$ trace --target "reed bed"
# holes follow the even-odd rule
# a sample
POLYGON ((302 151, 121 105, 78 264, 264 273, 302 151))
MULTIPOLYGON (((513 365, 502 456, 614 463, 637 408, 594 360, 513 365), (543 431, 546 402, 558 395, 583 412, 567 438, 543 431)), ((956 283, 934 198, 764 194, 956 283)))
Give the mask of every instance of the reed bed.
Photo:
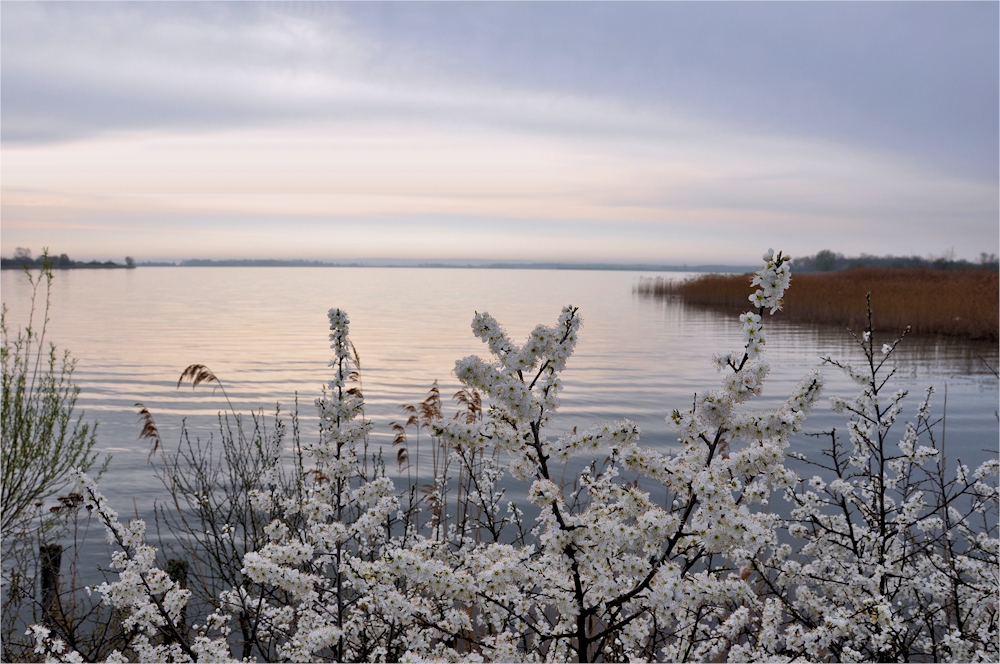
MULTIPOLYGON (((946 271, 918 268, 898 269, 863 268, 837 272, 793 274, 792 286, 785 296, 782 317, 791 322, 845 326, 857 331, 867 327, 866 293, 871 292, 874 327, 878 331, 899 332, 909 325, 912 333, 954 336, 974 339, 997 340, 1000 321, 1000 271, 988 269, 946 271)), ((661 277, 640 279, 633 291, 643 296, 658 298, 681 298, 687 304, 716 308, 733 313, 745 311, 749 308, 750 275, 707 274, 689 280, 677 282, 661 277)))

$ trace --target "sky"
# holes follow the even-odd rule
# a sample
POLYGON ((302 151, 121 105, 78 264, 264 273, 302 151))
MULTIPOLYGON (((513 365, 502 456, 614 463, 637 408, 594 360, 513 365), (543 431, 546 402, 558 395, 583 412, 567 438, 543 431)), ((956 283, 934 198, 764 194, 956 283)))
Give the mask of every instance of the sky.
POLYGON ((769 246, 799 256, 829 248, 837 252, 975 258, 1000 246, 1000 4, 993 2, 619 2, 263 3, 15 2, 0 2, 0 243, 4 257, 20 247, 66 254, 77 260, 228 258, 477 260, 687 264, 753 264, 769 246))

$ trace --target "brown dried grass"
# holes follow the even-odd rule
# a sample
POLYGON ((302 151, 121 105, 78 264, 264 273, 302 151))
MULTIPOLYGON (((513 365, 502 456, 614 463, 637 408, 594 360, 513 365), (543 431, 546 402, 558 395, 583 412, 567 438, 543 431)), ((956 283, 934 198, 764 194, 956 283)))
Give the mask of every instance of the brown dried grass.
MULTIPOLYGON (((914 268, 902 269, 862 268, 838 272, 793 274, 791 287, 785 296, 782 317, 791 322, 838 325, 861 331, 867 326, 866 294, 871 291, 874 327, 878 331, 899 332, 909 325, 912 333, 944 335, 976 339, 997 340, 1000 318, 1000 271, 985 269, 949 271, 914 268)), ((712 307, 735 313, 749 310, 748 296, 752 293, 749 275, 706 274, 684 282, 672 282, 663 278, 642 279, 634 290, 642 295, 664 298, 679 297, 687 304, 712 307)))

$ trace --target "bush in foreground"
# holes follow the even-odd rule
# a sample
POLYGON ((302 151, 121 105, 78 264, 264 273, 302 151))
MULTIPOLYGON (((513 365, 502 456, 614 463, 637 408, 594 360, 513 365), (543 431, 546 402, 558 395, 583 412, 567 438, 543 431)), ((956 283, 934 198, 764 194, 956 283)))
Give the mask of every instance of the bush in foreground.
POLYGON ((82 414, 75 412, 79 389, 71 379, 76 364, 68 352, 58 353, 55 345, 47 342, 46 335, 49 318, 49 296, 52 278, 51 264, 46 253, 42 258, 42 268, 37 276, 28 275, 32 287, 31 308, 27 325, 13 337, 8 329, 6 305, 0 313, 2 388, 0 467, 0 529, 7 534, 24 526, 24 519, 29 516, 35 503, 56 494, 68 484, 68 471, 74 467, 86 471, 95 463, 96 425, 84 421, 82 414), (35 314, 39 287, 45 282, 45 301, 40 325, 36 325, 35 314))
MULTIPOLYGON (((237 656, 269 660, 626 661, 997 660, 997 462, 948 471, 935 442, 927 401, 900 435, 893 435, 906 393, 887 393, 884 365, 900 340, 877 347, 869 330, 857 338, 866 362, 857 366, 830 359, 859 385, 858 395, 833 401, 848 418, 846 443, 833 431, 817 476, 804 480, 784 465, 790 435, 798 431, 823 388, 820 374, 806 375, 779 409, 750 409, 766 378, 764 314, 777 312, 790 277, 787 258, 769 251, 754 279, 753 309, 740 316, 744 347, 714 357, 722 386, 699 396, 691 409, 669 415, 679 434, 677 452, 668 454, 640 445, 637 425, 624 419, 549 438, 546 432, 580 328, 578 311, 566 306, 554 327, 537 326, 523 345, 515 345, 489 314, 476 314, 472 327, 492 356, 462 358, 454 370, 469 394, 483 394, 489 408, 456 421, 430 417, 423 421, 448 459, 425 491, 397 490, 378 454, 367 454, 368 432, 345 313, 330 310, 333 378, 316 403, 321 422, 317 439, 295 445, 293 468, 285 468, 278 444, 284 431, 229 439, 266 462, 215 490, 177 489, 188 500, 193 547, 239 553, 228 583, 213 599, 214 609, 189 627, 185 611, 192 593, 160 569, 141 520, 123 525, 91 479, 78 472, 79 488, 119 549, 111 560, 119 578, 97 589, 122 617, 128 644, 108 658, 154 661, 228 660, 237 656), (506 492, 513 483, 538 513, 532 526, 506 492), (564 462, 590 459, 572 482, 561 481, 564 462), (448 508, 456 467, 462 489, 453 512, 448 508), (790 505, 784 518, 770 506, 779 497, 790 505), (241 519, 222 522, 223 507, 236 509, 241 519)), ((38 654, 61 661, 77 656, 51 628, 33 626, 38 654)), ((168 481, 185 473, 176 456, 168 481)))

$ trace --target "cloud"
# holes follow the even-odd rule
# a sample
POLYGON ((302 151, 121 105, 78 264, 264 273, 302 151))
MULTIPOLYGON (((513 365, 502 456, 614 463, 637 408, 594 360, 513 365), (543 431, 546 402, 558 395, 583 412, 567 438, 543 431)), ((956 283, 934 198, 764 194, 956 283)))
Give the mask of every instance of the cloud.
POLYGON ((643 106, 653 105, 746 131, 826 139, 893 152, 966 174, 997 178, 998 68, 997 4, 983 3, 521 3, 506 6, 481 3, 435 5, 359 3, 345 7, 363 33, 460 80, 490 81, 522 89, 553 90, 613 98, 643 106))
POLYGON ((869 216, 899 215, 938 216, 948 211, 982 211, 983 202, 994 199, 997 188, 923 171, 878 155, 818 142, 721 134, 709 127, 691 127, 682 138, 668 130, 648 133, 643 141, 613 136, 587 142, 560 135, 542 137, 501 130, 434 131, 394 125, 357 123, 345 128, 271 129, 104 138, 38 147, 7 147, 4 152, 5 192, 11 202, 24 192, 49 190, 194 211, 267 209, 270 213, 317 214, 336 209, 354 215, 488 213, 490 207, 509 215, 530 217, 658 220, 666 210, 743 209, 783 216, 829 214, 869 216))
MULTIPOLYGON (((739 131, 824 139, 916 157, 936 167, 987 179, 997 178, 998 76, 997 5, 988 3, 636 3, 445 4, 207 3, 9 3, 2 6, 3 140, 8 141, 62 140, 124 130, 230 128, 312 120, 332 122, 381 117, 415 122, 515 124, 532 129, 532 109, 519 106, 524 97, 602 100, 728 126, 739 131), (455 90, 478 94, 480 107, 452 103, 455 90)), ((533 129, 553 130, 551 121, 533 129)))

